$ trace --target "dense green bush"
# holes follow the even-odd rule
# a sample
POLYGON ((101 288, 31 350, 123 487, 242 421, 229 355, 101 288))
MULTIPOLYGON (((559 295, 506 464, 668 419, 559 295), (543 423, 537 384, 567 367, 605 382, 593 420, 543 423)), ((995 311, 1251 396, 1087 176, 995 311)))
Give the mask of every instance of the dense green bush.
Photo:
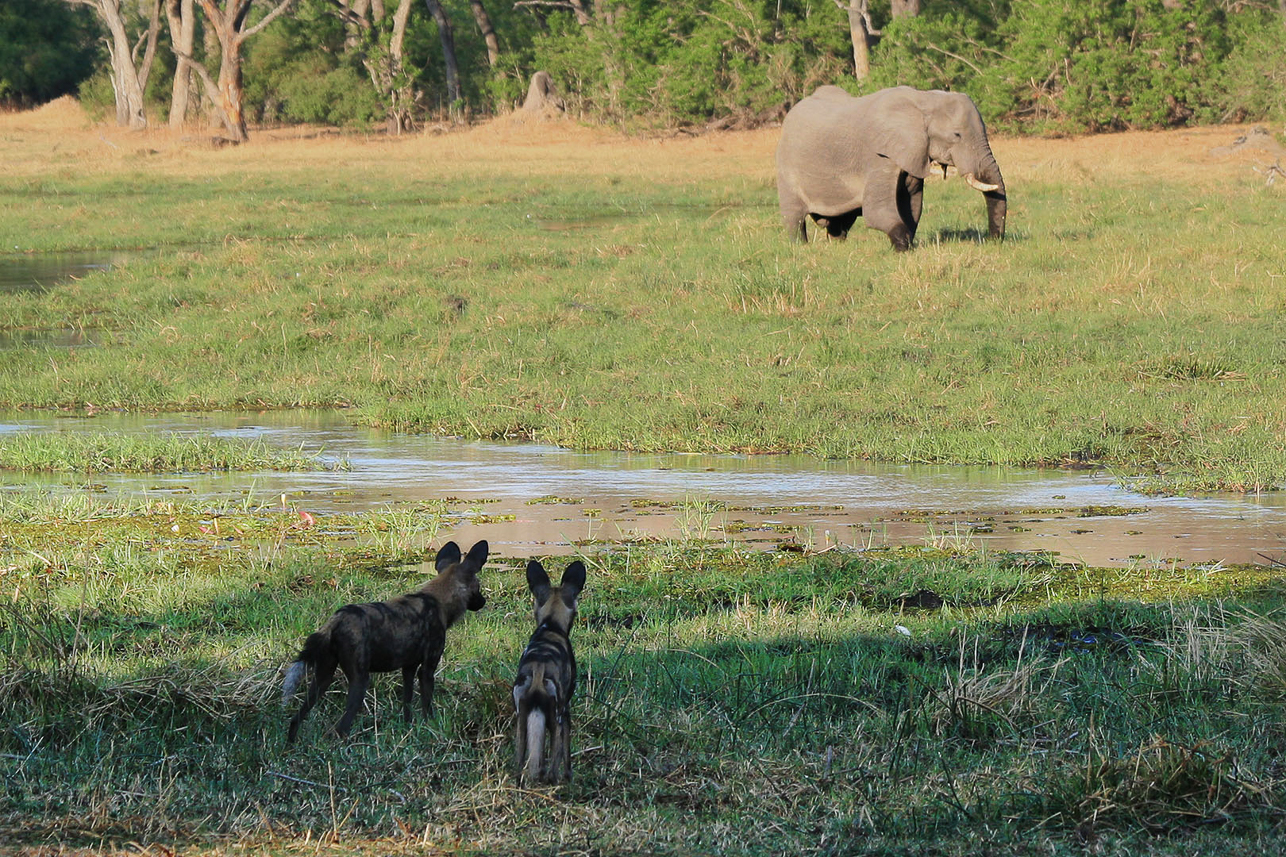
POLYGON ((262 121, 305 122, 365 127, 379 121, 383 115, 377 96, 361 63, 360 53, 345 51, 345 32, 339 20, 317 3, 304 3, 295 15, 266 30, 251 42, 244 65, 246 112, 262 121))
MULTIPOLYGON (((1227 17, 1217 3, 1199 0, 1168 10, 1157 0, 1090 0, 1072 5, 1056 0, 1035 0, 1017 5, 993 30, 986 19, 955 13, 892 22, 877 49, 873 82, 879 85, 905 84, 968 91, 994 123, 1015 131, 1087 131, 1166 127, 1215 118, 1227 110, 1226 95, 1215 84, 1237 38, 1229 33, 1227 17)), ((1259 13, 1257 25, 1236 30, 1244 38, 1272 23, 1259 13)))
POLYGON ((1286 24, 1280 16, 1266 11, 1258 11, 1233 17, 1228 38, 1233 46, 1223 66, 1222 73, 1210 81, 1212 104, 1218 112, 1214 118, 1220 121, 1240 121, 1259 120, 1286 121, 1286 24))
POLYGON ((92 73, 100 58, 99 31, 93 14, 86 8, 70 7, 59 0, 0 0, 0 105, 27 106, 44 102, 75 91, 78 85, 92 73))
POLYGON ((567 13, 548 17, 547 30, 533 39, 533 67, 548 70, 567 91, 569 107, 576 113, 601 120, 680 125, 720 119, 751 123, 780 114, 784 108, 822 83, 835 82, 844 75, 850 49, 836 8, 805 2, 742 2, 738 0, 702 0, 681 7, 647 0, 619 4, 614 12, 582 28, 567 13))
MULTIPOLYGON (((901 84, 968 92, 993 126, 1020 133, 1055 133, 1168 127, 1207 121, 1286 119, 1286 16, 1275 4, 1201 0, 1084 0, 1075 4, 1057 0, 927 0, 919 17, 891 20, 887 0, 871 2, 872 19, 879 32, 867 81, 855 80, 847 15, 830 0, 585 0, 590 22, 579 23, 570 10, 544 5, 523 6, 484 0, 500 42, 500 58, 493 68, 468 0, 442 0, 454 30, 463 106, 468 114, 503 112, 521 101, 531 74, 542 69, 552 74, 573 116, 634 126, 755 124, 770 120, 822 83, 838 84, 856 93, 901 84)), ((387 40, 387 32, 346 28, 329 0, 299 0, 291 13, 246 44, 246 114, 260 120, 367 126, 382 123, 386 110, 368 69, 387 40)), ((416 94, 412 120, 449 110, 438 29, 421 3, 414 3, 405 41, 406 86, 416 94)), ((0 33, 45 32, 50 45, 65 45, 36 24, 69 13, 54 0, 38 0, 39 14, 18 15, 11 0, 0 0, 0 33)), ((25 97, 32 84, 16 83, 14 52, 0 37, 0 100, 25 97)), ((162 32, 161 57, 148 90, 163 115, 173 69, 162 32)), ((105 77, 82 88, 83 96, 110 106, 111 90, 105 77)), ((51 53, 37 48, 28 53, 35 68, 51 53)), ((41 85, 55 86, 53 77, 42 72, 41 85)))
POLYGON ((1159 0, 1089 0, 1071 5, 1062 0, 929 2, 919 17, 890 20, 887 4, 871 4, 880 37, 872 52, 872 77, 860 83, 854 80, 846 16, 834 4, 700 0, 679 13, 653 0, 620 0, 589 26, 578 26, 569 15, 551 16, 533 42, 532 66, 546 68, 570 91, 573 110, 596 119, 641 120, 670 125, 730 118, 756 120, 796 101, 820 83, 837 83, 857 93, 900 84, 967 91, 996 125, 1017 132, 1069 132, 1168 127, 1223 118, 1262 119, 1282 114, 1286 19, 1275 11, 1207 0, 1191 0, 1168 7, 1159 0))

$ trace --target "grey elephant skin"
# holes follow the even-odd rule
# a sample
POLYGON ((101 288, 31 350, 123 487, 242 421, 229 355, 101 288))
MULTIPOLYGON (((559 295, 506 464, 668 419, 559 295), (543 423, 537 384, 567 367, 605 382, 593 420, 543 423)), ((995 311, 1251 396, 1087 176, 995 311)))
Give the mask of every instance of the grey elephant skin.
POLYGON ((833 238, 845 238, 860 215, 868 227, 886 233, 896 251, 909 250, 921 217, 924 180, 933 170, 953 165, 967 182, 985 196, 989 236, 1001 240, 1005 232, 1007 201, 1003 177, 990 148, 984 122, 972 100, 962 93, 917 90, 903 85, 856 98, 836 86, 823 86, 794 106, 785 117, 776 156, 779 201, 782 218, 792 238, 807 242, 806 220, 810 217, 833 238))

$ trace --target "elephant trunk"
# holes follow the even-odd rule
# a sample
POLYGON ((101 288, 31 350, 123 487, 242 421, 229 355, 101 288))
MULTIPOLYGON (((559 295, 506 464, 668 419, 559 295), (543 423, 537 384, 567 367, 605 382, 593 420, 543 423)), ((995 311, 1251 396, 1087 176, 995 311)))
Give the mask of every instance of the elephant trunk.
POLYGON ((1004 239, 1007 210, 1007 200, 1005 186, 1001 172, 990 152, 973 176, 979 184, 969 183, 983 192, 986 202, 989 232, 989 237, 996 239, 1004 239))

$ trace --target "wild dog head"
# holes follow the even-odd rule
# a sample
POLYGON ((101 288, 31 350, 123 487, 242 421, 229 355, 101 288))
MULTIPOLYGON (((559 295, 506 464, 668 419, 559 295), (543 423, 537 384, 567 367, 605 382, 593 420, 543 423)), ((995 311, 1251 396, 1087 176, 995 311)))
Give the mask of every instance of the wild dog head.
POLYGON ((460 549, 452 540, 440 549, 435 559, 435 565, 438 575, 422 587, 420 591, 435 596, 442 607, 444 622, 448 627, 463 615, 465 610, 478 611, 485 606, 486 600, 481 589, 478 573, 486 562, 489 554, 488 541, 480 540, 472 547, 467 555, 462 556, 460 549))
POLYGON ((561 630, 564 634, 568 633, 577 614, 578 599, 586 581, 586 569, 582 561, 574 561, 565 571, 558 587, 552 586, 547 573, 541 563, 533 559, 528 565, 526 575, 529 588, 534 598, 534 614, 537 625, 549 624, 561 630))

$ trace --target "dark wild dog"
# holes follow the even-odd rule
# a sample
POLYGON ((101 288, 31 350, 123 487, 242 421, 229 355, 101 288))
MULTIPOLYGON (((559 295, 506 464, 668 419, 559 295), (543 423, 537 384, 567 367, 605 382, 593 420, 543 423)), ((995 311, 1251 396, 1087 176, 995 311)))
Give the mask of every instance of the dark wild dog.
POLYGON ((516 714, 516 761, 520 774, 528 783, 542 780, 558 783, 560 765, 566 780, 571 780, 570 725, 570 702, 576 683, 576 664, 569 636, 570 628, 576 616, 578 599, 585 583, 586 567, 578 560, 568 566, 558 587, 552 587, 544 567, 534 559, 527 566, 527 582, 534 597, 536 628, 521 658, 513 692, 516 714), (542 771, 546 734, 553 728, 548 772, 542 771))
POLYGON ((477 542, 463 559, 458 545, 450 541, 439 550, 434 563, 438 574, 417 591, 382 602, 349 605, 338 610, 322 628, 308 637, 297 659, 287 670, 283 690, 283 705, 288 704, 311 664, 315 674, 304 703, 289 723, 288 742, 295 741, 299 726, 334 678, 336 667, 342 669, 349 683, 346 710, 335 728, 340 737, 346 736, 364 700, 372 672, 387 672, 400 669, 403 675, 403 714, 408 723, 412 716, 413 683, 418 670, 423 711, 431 714, 435 672, 445 648, 446 631, 468 610, 477 611, 485 605, 477 574, 488 558, 489 545, 485 540, 477 542))

